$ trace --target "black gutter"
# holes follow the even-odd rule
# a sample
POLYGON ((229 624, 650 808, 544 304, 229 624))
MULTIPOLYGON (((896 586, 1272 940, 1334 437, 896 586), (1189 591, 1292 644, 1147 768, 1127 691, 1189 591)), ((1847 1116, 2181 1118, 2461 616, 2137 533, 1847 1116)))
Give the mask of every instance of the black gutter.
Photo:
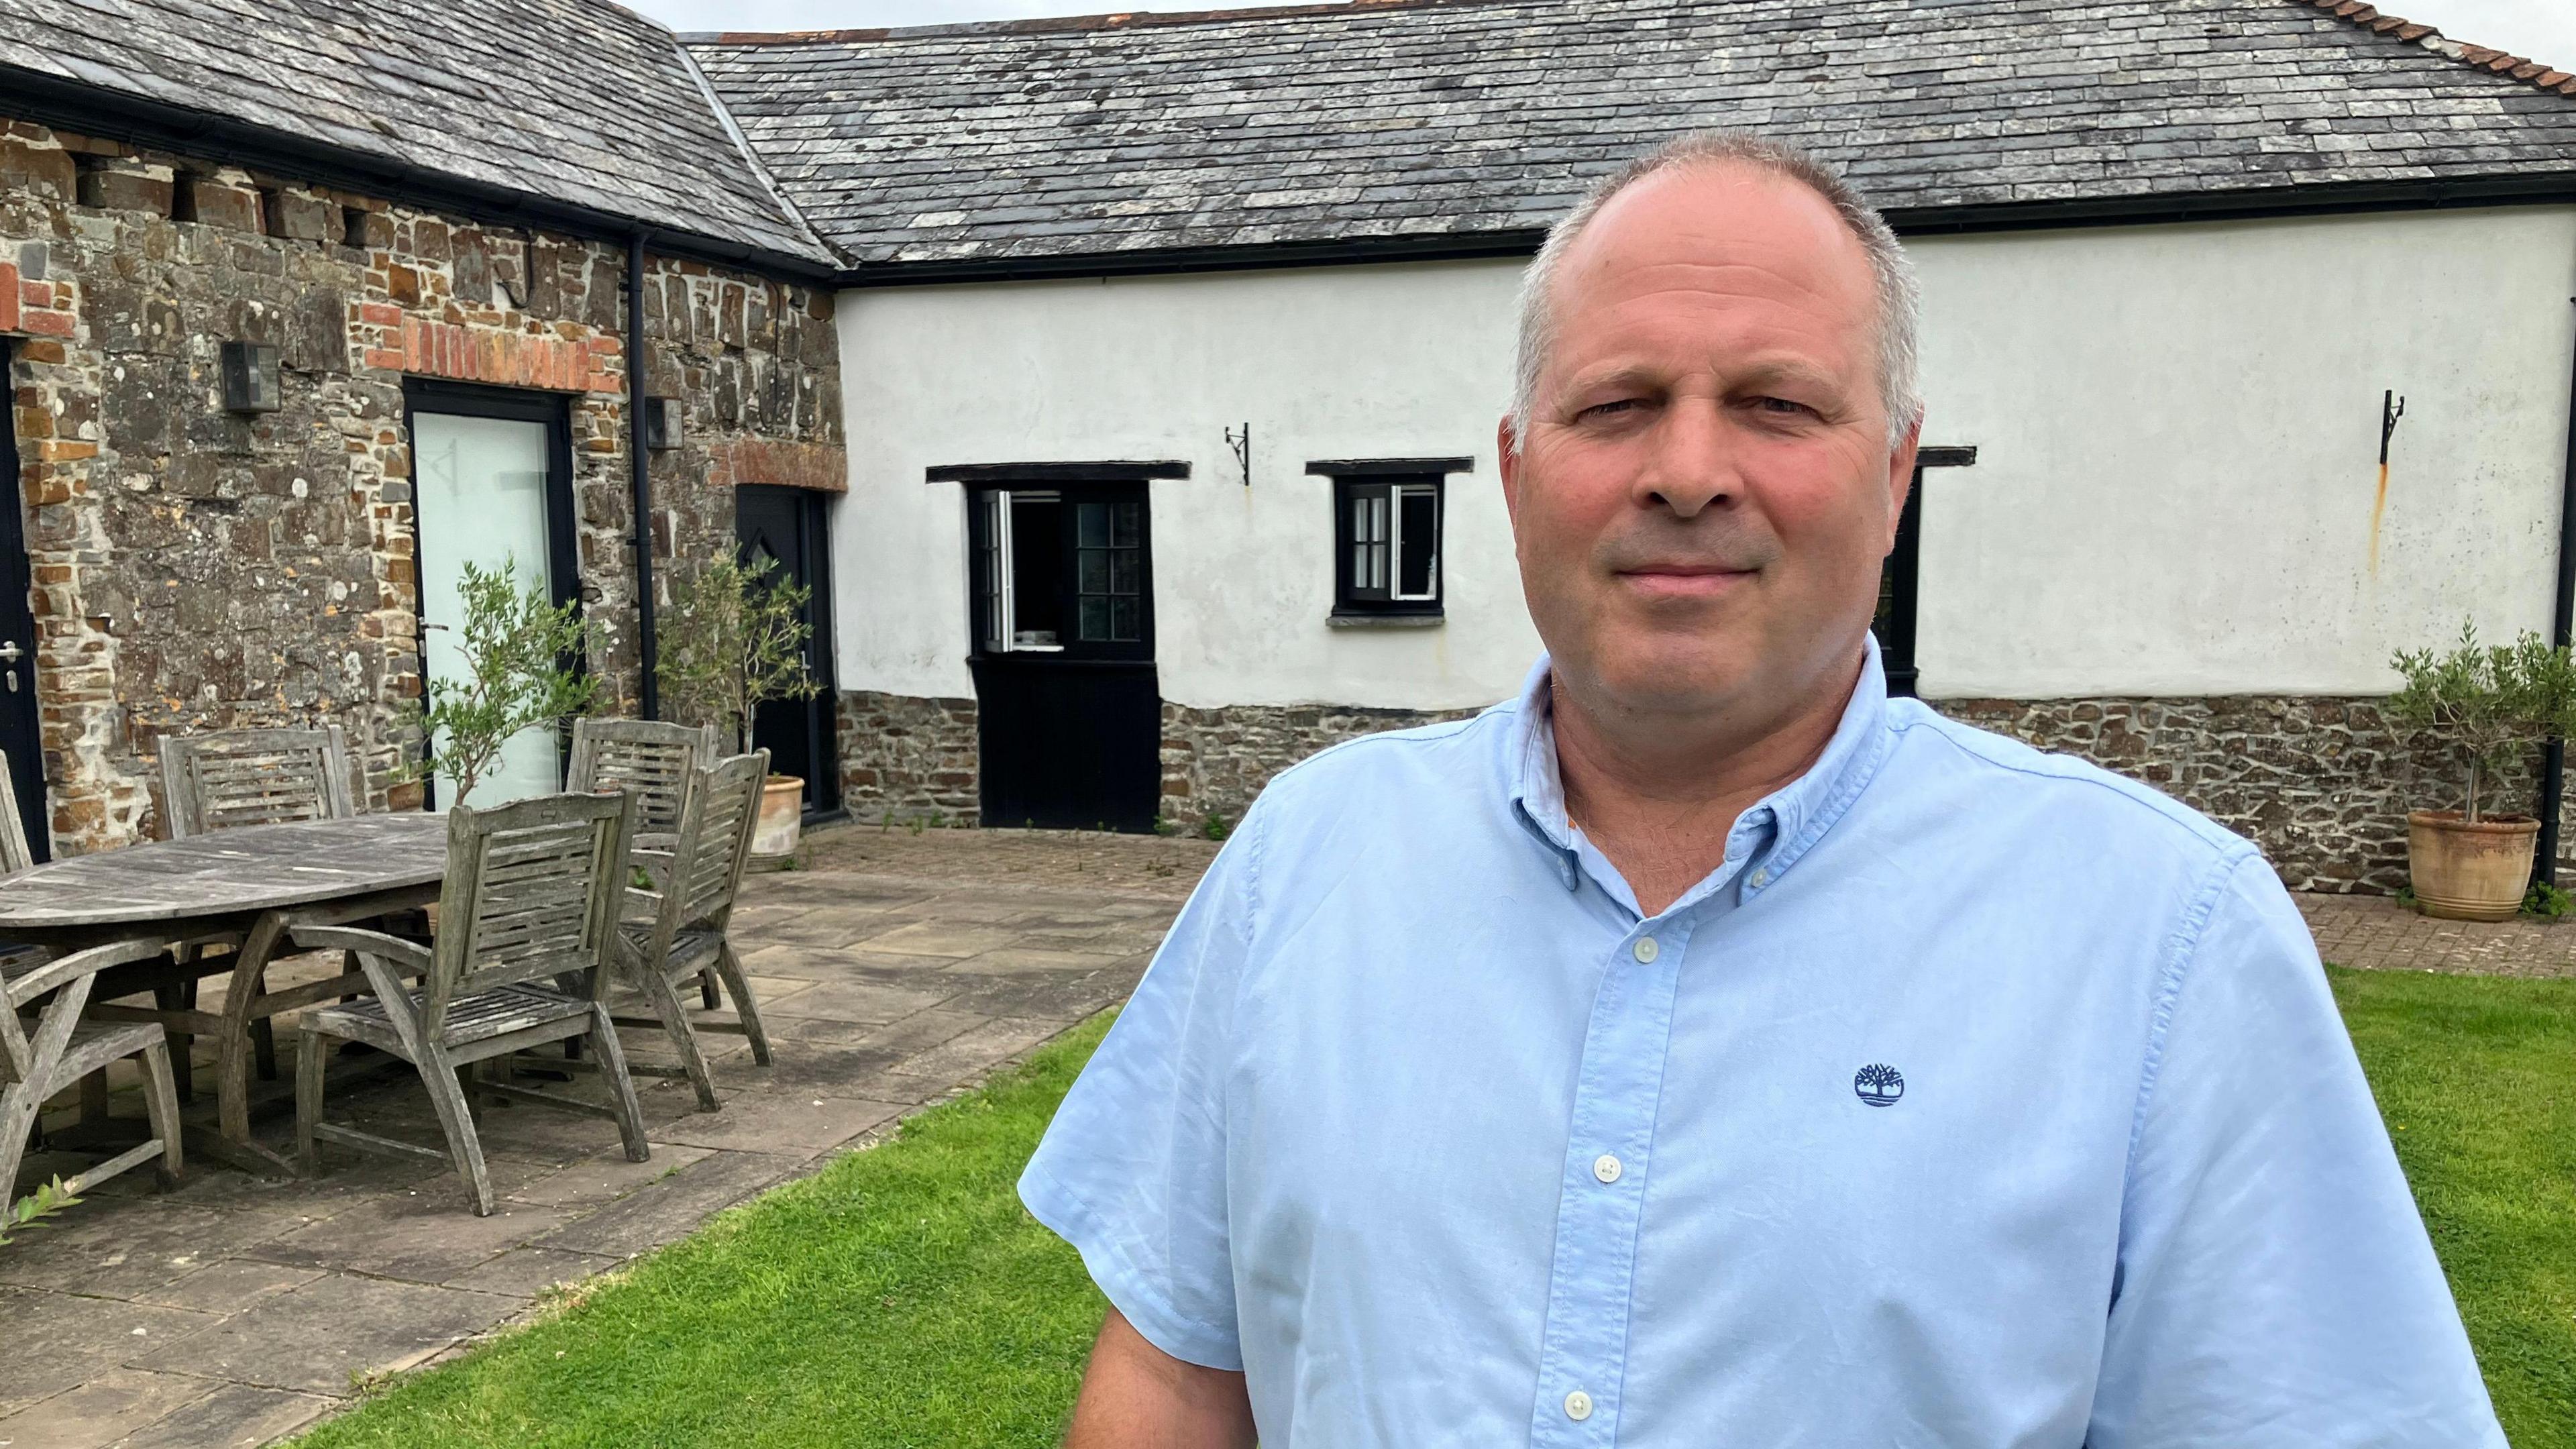
MULTIPOLYGON (((621 241, 633 231, 637 219, 606 210, 449 174, 359 149, 315 141, 208 112, 0 64, 0 113, 87 135, 212 160, 511 227, 559 231, 602 241, 621 241)), ((656 235, 656 251, 820 286, 840 285, 843 273, 832 264, 707 235, 656 235)))
MULTIPOLYGON (((2563 649, 2571 644, 2571 630, 2576 630, 2576 361, 2571 361, 2570 409, 2562 478, 2562 511, 2555 586, 2552 644, 2563 649)), ((2556 886, 2561 812, 2564 794, 2565 739, 2553 736, 2546 747, 2538 812, 2540 820, 2536 877, 2545 884, 2556 886)))
POLYGON ((644 292, 644 233, 636 230, 628 235, 627 282, 627 407, 631 477, 639 652, 639 715, 646 720, 658 719, 658 662, 650 517, 649 444, 646 389, 647 357, 644 292))
MULTIPOLYGON (((2267 188, 2239 193, 2073 199, 1934 207, 1892 207, 1883 212, 1893 229, 1907 237, 2003 231, 2021 231, 2576 202, 2576 170, 2528 176, 2267 188)), ((1481 232, 1340 237, 1298 241, 954 260, 862 262, 839 276, 845 287, 903 286, 1502 258, 1532 256, 1545 237, 1545 228, 1509 228, 1481 232)))

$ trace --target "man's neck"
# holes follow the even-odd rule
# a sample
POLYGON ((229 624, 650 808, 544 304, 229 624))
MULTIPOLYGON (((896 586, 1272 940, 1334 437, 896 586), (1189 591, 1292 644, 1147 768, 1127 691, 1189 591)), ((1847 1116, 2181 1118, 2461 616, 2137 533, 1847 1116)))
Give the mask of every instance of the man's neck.
POLYGON ((1801 707, 1786 716, 1747 723, 1681 720, 1587 706, 1580 693, 1551 678, 1553 728, 1561 786, 1569 816, 1627 881, 1642 911, 1650 916, 1660 912, 1723 863, 1727 838, 1742 812, 1811 769, 1831 741, 1857 682, 1858 662, 1834 686, 1812 691, 1801 707))

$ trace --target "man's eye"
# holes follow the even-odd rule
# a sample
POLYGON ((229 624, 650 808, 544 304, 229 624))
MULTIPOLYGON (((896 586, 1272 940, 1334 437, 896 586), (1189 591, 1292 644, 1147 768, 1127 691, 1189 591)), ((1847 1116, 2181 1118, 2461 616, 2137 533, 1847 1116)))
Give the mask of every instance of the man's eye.
POLYGON ((1638 399, 1626 398, 1592 405, 1578 412, 1578 417, 1591 417, 1606 416, 1635 409, 1639 404, 1638 399))
POLYGON ((1782 415, 1810 413, 1814 410, 1803 404, 1787 399, 1775 397, 1763 397, 1758 400, 1758 405, 1764 412, 1782 415))

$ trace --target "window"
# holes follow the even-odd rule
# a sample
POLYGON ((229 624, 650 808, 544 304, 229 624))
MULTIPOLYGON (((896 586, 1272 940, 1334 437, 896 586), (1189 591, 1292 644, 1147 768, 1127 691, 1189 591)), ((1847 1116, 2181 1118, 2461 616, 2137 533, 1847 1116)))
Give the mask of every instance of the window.
POLYGON ((1150 657, 1150 606, 1146 581, 1146 512, 1142 486, 1101 486, 1080 489, 985 487, 972 495, 976 644, 979 654, 1061 654, 1071 658, 1150 657))
POLYGON ((1445 476, 1472 466, 1468 458, 1310 462, 1309 472, 1329 475, 1333 481, 1335 595, 1333 623, 1435 623, 1443 617, 1443 549, 1445 476))

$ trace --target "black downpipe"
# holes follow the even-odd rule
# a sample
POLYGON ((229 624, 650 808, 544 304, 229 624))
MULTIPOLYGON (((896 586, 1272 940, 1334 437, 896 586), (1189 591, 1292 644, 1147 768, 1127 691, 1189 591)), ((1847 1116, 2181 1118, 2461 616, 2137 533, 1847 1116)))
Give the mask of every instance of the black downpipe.
MULTIPOLYGON (((2562 482, 2561 532, 2558 547, 2552 637, 2552 645, 2563 649, 2571 644, 2571 631, 2576 631, 2576 362, 2571 362, 2571 399, 2562 482)), ((2546 746, 2539 804, 2540 827, 2536 876, 2542 883, 2556 887, 2566 748, 2565 739, 2553 736, 2546 746)))
POLYGON ((629 235, 627 275, 628 320, 627 333, 627 398, 638 619, 640 717, 649 720, 658 719, 657 649, 650 514, 651 505, 646 387, 647 361, 644 290, 644 233, 637 231, 629 235))

